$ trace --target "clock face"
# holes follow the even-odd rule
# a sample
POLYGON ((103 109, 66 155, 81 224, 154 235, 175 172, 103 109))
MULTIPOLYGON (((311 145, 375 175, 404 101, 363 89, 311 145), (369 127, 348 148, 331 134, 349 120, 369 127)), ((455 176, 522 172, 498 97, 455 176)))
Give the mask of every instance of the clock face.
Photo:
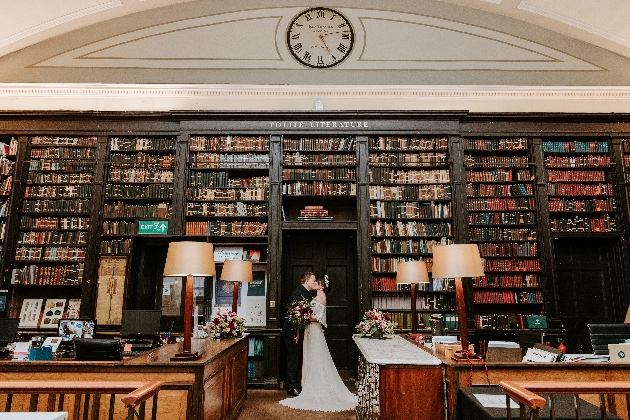
POLYGON ((332 67, 340 63, 349 56, 354 44, 354 34, 351 26, 347 18, 333 9, 318 7, 303 11, 292 21, 287 30, 287 44, 290 52, 300 63, 313 68, 327 68, 332 67))

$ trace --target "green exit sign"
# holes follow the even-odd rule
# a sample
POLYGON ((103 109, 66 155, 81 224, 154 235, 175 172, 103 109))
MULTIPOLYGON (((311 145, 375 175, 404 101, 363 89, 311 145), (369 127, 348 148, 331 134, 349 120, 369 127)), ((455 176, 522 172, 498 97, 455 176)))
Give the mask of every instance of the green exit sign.
POLYGON ((140 220, 138 227, 138 234, 145 234, 164 235, 168 233, 168 221, 164 220, 140 220))

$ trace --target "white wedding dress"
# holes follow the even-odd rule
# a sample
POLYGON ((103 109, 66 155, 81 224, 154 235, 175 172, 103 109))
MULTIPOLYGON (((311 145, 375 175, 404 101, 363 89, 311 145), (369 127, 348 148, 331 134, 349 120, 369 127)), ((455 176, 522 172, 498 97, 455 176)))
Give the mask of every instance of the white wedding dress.
POLYGON ((312 300, 313 316, 320 322, 311 322, 304 331, 302 378, 302 391, 299 396, 282 400, 279 403, 288 407, 302 410, 336 412, 341 411, 354 410, 358 401, 358 397, 349 391, 341 379, 334 364, 327 345, 323 331, 322 326, 326 326, 326 307, 322 304, 312 300))

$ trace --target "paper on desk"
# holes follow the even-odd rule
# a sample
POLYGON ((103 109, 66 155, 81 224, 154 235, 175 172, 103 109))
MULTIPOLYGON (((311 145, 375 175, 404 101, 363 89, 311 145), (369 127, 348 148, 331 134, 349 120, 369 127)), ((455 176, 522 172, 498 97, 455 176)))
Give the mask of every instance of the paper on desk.
MULTIPOLYGON (((487 394, 473 394, 477 399, 482 406, 486 408, 507 408, 505 395, 487 394)), ((520 406, 512 399, 510 399, 510 408, 517 408, 520 406)))

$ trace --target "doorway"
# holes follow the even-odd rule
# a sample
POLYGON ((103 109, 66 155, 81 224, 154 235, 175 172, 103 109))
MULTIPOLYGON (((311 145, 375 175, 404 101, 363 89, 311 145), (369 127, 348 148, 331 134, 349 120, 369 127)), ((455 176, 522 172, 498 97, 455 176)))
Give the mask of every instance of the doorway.
POLYGON ((557 279, 557 295, 560 318, 566 330, 566 345, 569 353, 592 353, 588 324, 595 323, 614 323, 610 302, 611 280, 617 275, 615 267, 619 265, 614 263, 612 249, 619 240, 586 238, 559 238, 554 241, 555 263, 555 268, 557 279))
MULTIPOLYGON (((285 231, 283 235, 282 299, 282 307, 285 308, 292 292, 300 283, 300 278, 304 272, 311 271, 319 278, 327 274, 333 287, 327 296, 327 321, 328 327, 325 331, 326 340, 334 362, 343 378, 354 375, 357 359, 356 346, 352 339, 356 320, 356 234, 351 231, 305 230, 303 231, 285 231)), ((284 310, 281 317, 284 321, 284 310)))

